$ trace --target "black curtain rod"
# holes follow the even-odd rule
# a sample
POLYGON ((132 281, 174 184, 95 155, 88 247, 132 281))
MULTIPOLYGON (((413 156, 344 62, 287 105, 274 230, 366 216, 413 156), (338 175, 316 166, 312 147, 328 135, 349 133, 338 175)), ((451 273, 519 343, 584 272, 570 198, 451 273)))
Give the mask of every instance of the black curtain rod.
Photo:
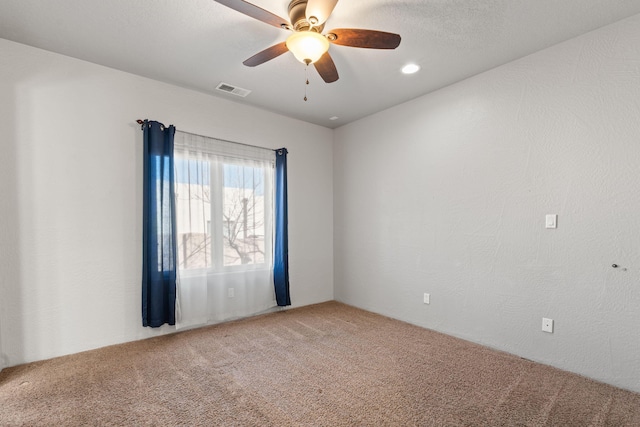
MULTIPOLYGON (((263 147, 258 146, 239 142, 226 140, 218 138, 211 137, 184 131, 178 130, 176 128, 176 132, 177 131, 194 136, 196 136, 204 138, 215 139, 219 141, 227 142, 241 145, 253 148, 257 148, 261 149, 270 150, 276 152, 277 152, 283 149, 282 148, 276 149, 270 149, 263 147)), ((139 119, 135 121, 142 126, 144 124, 144 120, 139 119)))

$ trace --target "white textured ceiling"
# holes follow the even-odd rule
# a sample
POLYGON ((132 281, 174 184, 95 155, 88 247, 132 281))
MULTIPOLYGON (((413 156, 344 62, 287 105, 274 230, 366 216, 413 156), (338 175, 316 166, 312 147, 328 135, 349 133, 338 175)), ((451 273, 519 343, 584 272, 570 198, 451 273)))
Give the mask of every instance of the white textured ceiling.
MULTIPOLYGON (((326 85, 312 67, 308 70, 307 103, 303 99, 305 92, 305 67, 288 53, 255 68, 243 67, 242 61, 272 45, 285 40, 287 32, 254 20, 211 0, 0 0, 0 37, 10 40, 263 108, 306 121, 333 128, 416 97, 613 22, 640 13, 640 0, 366 0, 340 0, 325 28, 364 28, 399 33, 403 38, 397 50, 368 50, 332 45, 330 51, 341 77, 337 82, 326 85), (220 82, 252 90, 246 99, 214 90, 220 82), (415 62, 423 68, 417 75, 404 76, 399 69, 408 62, 415 62)), ((254 0, 253 4, 287 19, 287 0, 254 0)))

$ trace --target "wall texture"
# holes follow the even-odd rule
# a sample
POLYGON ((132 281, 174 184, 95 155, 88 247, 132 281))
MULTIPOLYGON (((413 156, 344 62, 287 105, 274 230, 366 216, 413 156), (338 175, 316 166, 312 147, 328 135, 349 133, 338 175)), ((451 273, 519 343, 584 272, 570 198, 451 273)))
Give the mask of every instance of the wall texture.
POLYGON ((640 16, 636 16, 335 130, 334 156, 334 201, 335 295, 338 300, 640 392, 640 16), (542 317, 555 319, 554 334, 541 332, 542 317), (545 229, 545 214, 558 214, 558 229, 545 229), (431 305, 422 304, 424 292, 431 294, 431 305))
POLYGON ((0 174, 0 367, 8 366, 171 332, 173 328, 150 329, 141 327, 141 242, 142 132, 134 120, 148 118, 175 125, 180 130, 271 148, 286 146, 289 150, 289 222, 292 301, 296 307, 333 299, 332 194, 332 131, 226 100, 183 89, 0 39, 0 125, 2 129, 0 174), (287 135, 305 135, 305 139, 289 139, 287 135))

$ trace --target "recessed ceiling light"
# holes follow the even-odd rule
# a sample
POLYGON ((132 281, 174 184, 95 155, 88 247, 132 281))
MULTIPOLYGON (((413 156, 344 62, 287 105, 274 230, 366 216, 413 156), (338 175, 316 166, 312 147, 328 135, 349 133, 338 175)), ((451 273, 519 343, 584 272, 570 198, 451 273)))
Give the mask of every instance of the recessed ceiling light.
POLYGON ((336 116, 332 116, 334 117, 331 117, 328 119, 333 121, 338 119, 338 117, 336 116))
POLYGON ((411 74, 415 73, 420 70, 420 66, 419 66, 415 64, 406 64, 402 69, 402 73, 407 74, 411 74))

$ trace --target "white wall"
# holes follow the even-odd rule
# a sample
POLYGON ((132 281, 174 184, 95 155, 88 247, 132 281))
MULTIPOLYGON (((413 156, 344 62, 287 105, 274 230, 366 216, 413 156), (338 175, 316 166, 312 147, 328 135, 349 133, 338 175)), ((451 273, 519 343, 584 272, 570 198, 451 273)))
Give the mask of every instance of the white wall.
POLYGON ((335 296, 341 301, 640 392, 640 19, 639 15, 335 130, 334 140, 334 200, 335 296), (557 230, 544 229, 545 214, 559 214, 557 230), (542 316, 556 320, 553 335, 541 332, 542 316), (431 305, 423 305, 424 292, 431 293, 431 305), (627 270, 611 268, 614 262, 627 270))
POLYGON ((134 120, 147 118, 175 125, 179 130, 271 148, 288 147, 289 155, 290 274, 292 301, 295 307, 333 299, 332 194, 332 131, 226 100, 191 91, 0 39, 0 126, 2 130, 0 164, 0 367, 38 360, 174 331, 170 326, 155 330, 141 327, 141 240, 142 132, 134 120), (288 138, 292 135, 305 135, 305 138, 288 138))

